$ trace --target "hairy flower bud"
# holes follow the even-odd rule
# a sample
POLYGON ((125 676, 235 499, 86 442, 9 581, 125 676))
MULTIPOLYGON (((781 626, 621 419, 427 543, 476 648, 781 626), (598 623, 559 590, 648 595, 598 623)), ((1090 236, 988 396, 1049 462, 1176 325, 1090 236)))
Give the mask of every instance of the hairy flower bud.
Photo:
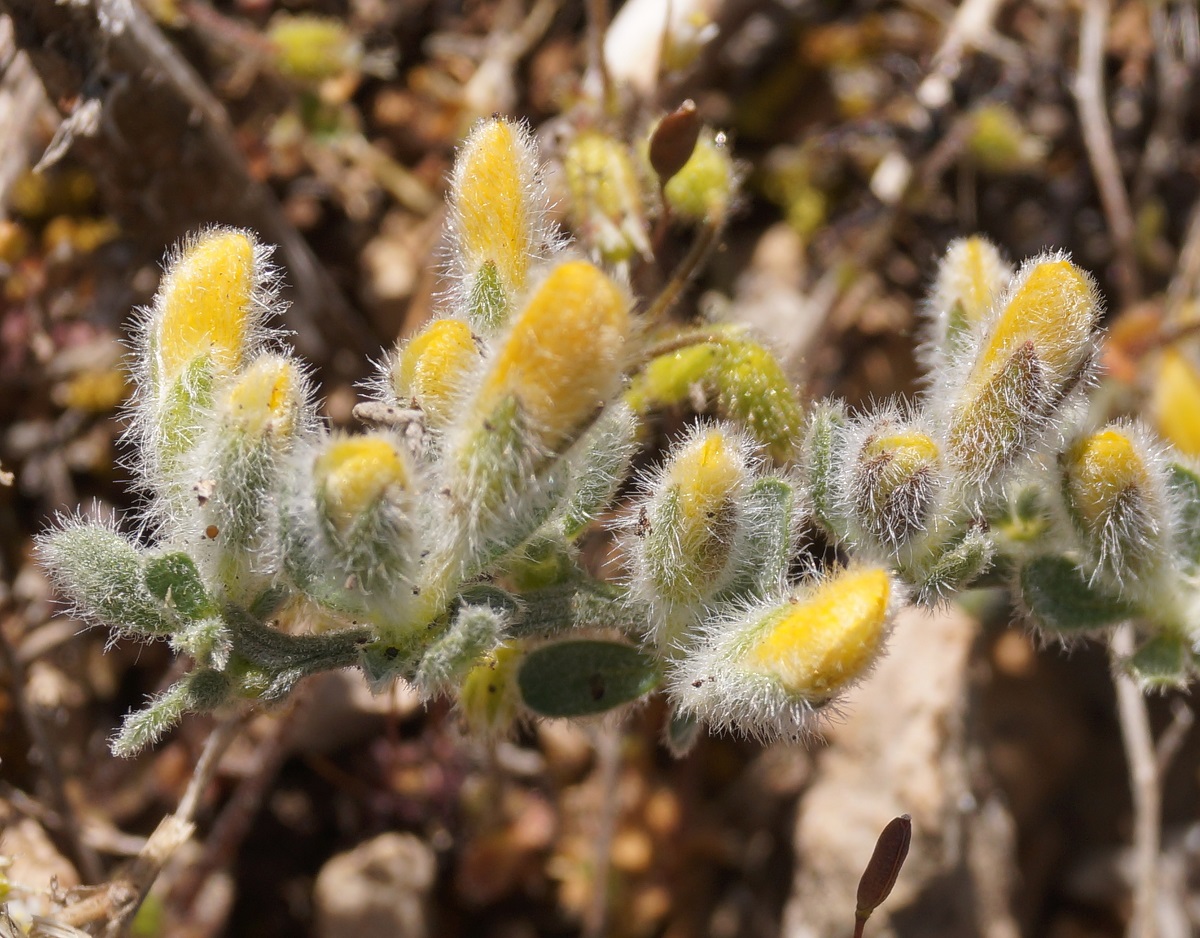
POLYGON ((951 375, 946 388, 935 388, 934 406, 941 404, 936 396, 948 391, 951 395, 947 418, 948 462, 968 487, 979 489, 996 483, 1001 473, 1038 443, 1052 425, 1064 396, 1084 379, 1093 353, 1095 327, 1099 314, 1099 301, 1093 279, 1064 258, 1054 257, 1027 262, 979 335, 979 345, 959 387, 953 387, 957 376, 951 375))
POLYGON ((390 374, 392 389, 399 401, 414 400, 424 413, 430 426, 439 429, 449 424, 454 416, 454 404, 462 394, 465 380, 480 359, 479 350, 469 327, 462 320, 440 319, 431 322, 396 352, 390 374))
POLYGON ((540 178, 536 150, 530 134, 523 126, 498 117, 478 123, 464 142, 455 163, 450 192, 451 271, 460 304, 472 325, 481 332, 492 333, 505 323, 525 290, 532 262, 541 255, 552 236, 545 219, 547 200, 540 178))
POLYGON ((674 450, 663 472, 650 483, 646 500, 640 505, 627 546, 630 554, 633 590, 656 610, 655 637, 661 645, 677 638, 704 602, 727 584, 733 572, 736 543, 741 533, 742 497, 750 478, 750 461, 745 443, 738 435, 721 426, 701 429, 674 450))
POLYGON ((982 324, 992 306, 1012 277, 1012 269, 992 243, 980 236, 952 241, 939 264, 937 275, 926 309, 931 328, 924 349, 928 365, 935 366, 944 361, 953 361, 969 344, 969 332, 982 324))
POLYGON ((888 553, 895 553, 929 528, 941 484, 940 447, 930 434, 891 413, 857 421, 850 434, 857 439, 850 446, 842 484, 845 506, 856 541, 862 546, 880 548, 888 553))
POLYGON ((811 730, 818 711, 869 671, 882 650, 899 599, 899 589, 884 568, 849 567, 832 573, 784 598, 774 598, 743 611, 731 620, 715 622, 709 629, 711 641, 688 654, 670 678, 670 688, 681 709, 720 729, 739 729, 766 740, 800 737, 811 730))
POLYGON ((1073 523, 1095 567, 1095 575, 1118 587, 1141 582, 1163 561, 1168 542, 1167 497, 1160 456, 1154 451, 1141 429, 1133 425, 1115 424, 1076 440, 1061 457, 1064 497, 1073 523))

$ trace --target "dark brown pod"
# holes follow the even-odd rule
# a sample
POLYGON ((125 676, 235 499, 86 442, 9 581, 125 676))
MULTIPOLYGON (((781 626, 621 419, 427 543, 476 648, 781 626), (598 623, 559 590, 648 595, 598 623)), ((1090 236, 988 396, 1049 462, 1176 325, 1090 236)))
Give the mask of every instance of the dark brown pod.
POLYGON ((683 168, 693 153, 702 126, 695 103, 689 98, 662 118, 650 136, 649 147, 649 160, 663 185, 683 168))
POLYGON ((865 920, 890 894, 907 855, 910 845, 912 829, 911 817, 905 814, 890 821, 878 838, 873 854, 865 869, 858 886, 856 916, 860 920, 865 920))

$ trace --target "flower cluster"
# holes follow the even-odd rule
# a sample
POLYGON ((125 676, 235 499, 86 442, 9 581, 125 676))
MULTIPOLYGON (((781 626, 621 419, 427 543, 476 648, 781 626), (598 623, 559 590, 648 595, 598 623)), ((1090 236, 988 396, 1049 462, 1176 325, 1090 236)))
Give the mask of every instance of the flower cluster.
POLYGON ((357 665, 375 690, 404 679, 426 696, 451 695, 473 729, 498 733, 526 715, 581 717, 610 711, 660 689, 671 701, 667 744, 683 753, 705 726, 771 739, 803 737, 848 688, 871 672, 901 606, 938 603, 985 578, 1012 585, 1034 624, 1057 635, 1084 632, 1136 617, 1147 639, 1133 663, 1149 681, 1184 681, 1190 674, 1200 551, 1200 476, 1136 422, 1090 426, 1085 405, 1094 380, 1100 302, 1091 278, 1058 253, 1031 259, 1014 272, 991 244, 975 237, 950 245, 926 308, 926 392, 855 415, 835 399, 803 407, 777 358, 748 332, 731 324, 683 327, 662 316, 689 270, 671 279, 658 297, 635 297, 629 271, 656 252, 655 224, 693 226, 700 249, 718 233, 736 197, 737 170, 721 137, 702 128, 688 103, 631 143, 598 127, 580 128, 559 154, 573 246, 549 219, 550 194, 533 136, 521 125, 498 117, 479 123, 462 145, 451 184, 446 297, 439 316, 389 354, 362 413, 370 430, 332 433, 318 417, 308 374, 270 323, 279 306, 269 252, 247 231, 213 228, 179 246, 139 327, 132 431, 146 503, 142 535, 130 538, 114 524, 71 517, 41 538, 42 557, 80 615, 138 640, 167 639, 193 666, 179 682, 127 719, 113 747, 128 754, 152 742, 183 715, 283 698, 305 674, 357 665), (686 405, 703 412, 650 472, 632 473, 654 411, 686 405), (585 533, 603 525, 617 536, 624 573, 608 581, 584 567, 578 545, 585 533), (807 545, 813 538, 837 546, 838 561, 823 568, 807 545))

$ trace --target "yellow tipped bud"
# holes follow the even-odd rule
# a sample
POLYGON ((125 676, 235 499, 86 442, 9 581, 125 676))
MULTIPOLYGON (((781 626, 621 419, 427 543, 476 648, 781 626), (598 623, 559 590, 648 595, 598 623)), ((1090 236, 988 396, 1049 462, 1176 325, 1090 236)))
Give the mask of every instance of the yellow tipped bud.
POLYGON ((628 260, 636 254, 649 255, 650 248, 642 215, 641 186, 628 150, 620 141, 599 132, 584 131, 571 142, 564 158, 564 169, 571 200, 570 204, 573 226, 579 234, 606 262, 615 263, 628 260))
POLYGON ((940 456, 938 444, 926 433, 911 429, 884 429, 867 437, 856 457, 848 489, 853 502, 855 520, 871 540, 891 550, 897 549, 927 528, 936 490, 940 456))
POLYGON ((1091 527, 1101 527, 1113 505, 1122 494, 1132 489, 1145 488, 1150 479, 1147 467, 1129 436, 1117 429, 1110 428, 1084 438, 1071 447, 1065 458, 1072 504, 1081 519, 1091 527))
POLYGON ((444 427, 454 416, 453 404, 461 392, 464 380, 479 359, 479 351, 469 327, 461 320, 444 319, 431 322, 399 351, 395 358, 391 375, 393 389, 399 399, 413 398, 425 413, 431 427, 444 427))
POLYGON ((785 598, 775 598, 709 627, 710 641, 691 648, 669 675, 670 692, 683 712, 716 728, 748 733, 764 740, 800 738, 810 733, 819 710, 867 674, 883 649, 894 613, 903 600, 898 587, 884 568, 858 566, 837 570, 810 587, 785 598))
POLYGON ((702 134, 686 165, 665 184, 663 191, 665 199, 673 211, 684 218, 695 221, 716 220, 724 217, 735 195, 736 187, 736 171, 723 134, 706 133, 702 134))
POLYGON ((1200 374, 1183 353, 1171 348, 1164 351, 1154 381, 1152 408, 1159 433, 1182 453, 1191 456, 1200 455, 1200 374))
POLYGON ((1064 395, 1082 379, 1093 350, 1093 333, 1099 313, 1099 301, 1092 278, 1065 259, 1049 259, 1029 264, 1022 270, 985 334, 962 388, 952 403, 949 424, 950 461, 970 484, 981 485, 994 481, 997 473, 1037 442, 1051 422, 1064 395))
POLYGON ((878 568, 844 569, 825 580, 809 595, 782 607, 766 617, 754 630, 759 634, 747 650, 739 666, 777 681, 788 695, 815 701, 828 699, 862 676, 878 655, 887 632, 892 592, 891 580, 885 570, 878 568))
POLYGON ((229 422, 245 434, 254 437, 290 438, 294 433, 304 398, 303 378, 292 359, 274 355, 263 355, 250 365, 231 387, 226 400, 226 410, 229 422))
POLYGON ((163 386, 177 378, 191 362, 201 355, 209 355, 218 371, 233 371, 241 364, 260 315, 255 294, 259 284, 256 244, 246 232, 226 229, 213 229, 185 246, 165 276, 158 295, 149 334, 152 356, 153 377, 157 386, 163 386))
POLYGON ((1155 453, 1133 426, 1114 424, 1077 441, 1063 454, 1064 492, 1070 515, 1100 574, 1119 586, 1127 580, 1136 580, 1148 572, 1147 565, 1156 562, 1166 545, 1166 490, 1155 465, 1155 453))
POLYGON ((480 122, 466 139, 456 161, 451 187, 451 223, 453 254, 471 321, 483 328, 495 328, 503 323, 527 283, 530 261, 540 253, 545 199, 537 177, 537 157, 529 136, 521 126, 497 117, 480 122))
POLYGON ((570 260, 553 270, 515 321, 495 356, 473 403, 473 425, 482 425, 509 400, 514 400, 541 450, 555 452, 578 435, 598 409, 610 400, 620 388, 625 341, 630 331, 629 302, 615 283, 591 263, 570 260))
POLYGON ((1031 267, 1012 293, 986 341, 972 373, 972 380, 982 382, 1003 368, 1014 350, 1027 343, 1031 343, 1040 360, 1062 377, 1069 377, 1087 353, 1098 312, 1095 286, 1089 276, 1069 261, 1060 259, 1040 262, 1031 267))
POLYGON ((395 500, 411 486, 411 474, 405 460, 390 439, 380 435, 360 435, 334 440, 316 459, 313 470, 324 512, 337 531, 346 531, 384 502, 395 500))
POLYGON ((940 264, 929 307, 934 323, 934 334, 931 338, 934 351, 955 353, 964 345, 964 333, 982 323, 992 306, 1012 277, 1012 271, 996 247, 984 238, 976 236, 952 242, 940 264))
POLYGON ((724 585, 737 529, 738 499, 749 475, 742 444, 719 427, 699 434, 674 455, 648 510, 649 529, 634 541, 646 581, 645 587, 652 597, 674 604, 687 605, 701 601, 724 585))

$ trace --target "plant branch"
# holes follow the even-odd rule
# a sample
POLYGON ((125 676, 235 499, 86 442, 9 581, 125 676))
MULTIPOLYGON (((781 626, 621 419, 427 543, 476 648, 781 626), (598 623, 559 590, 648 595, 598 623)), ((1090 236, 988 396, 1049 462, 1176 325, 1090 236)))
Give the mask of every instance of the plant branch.
POLYGON ((1077 105, 1083 138, 1113 242, 1115 283, 1122 306, 1128 306, 1141 296, 1141 286, 1134 245, 1135 226, 1129 196, 1123 181, 1106 106, 1103 74, 1105 47, 1111 0, 1085 0, 1082 11, 1079 44, 1078 72, 1072 89, 1077 105))
POLYGON ((1113 678, 1117 696, 1118 714, 1128 765, 1134 813, 1134 857, 1133 908, 1126 934, 1128 938, 1153 938, 1157 934, 1156 913, 1161 847, 1160 833, 1161 813, 1161 783, 1158 758, 1151 731, 1145 698, 1136 680, 1127 670, 1126 661, 1133 654, 1135 646, 1132 625, 1125 623, 1116 628, 1110 641, 1113 669, 1113 678))

